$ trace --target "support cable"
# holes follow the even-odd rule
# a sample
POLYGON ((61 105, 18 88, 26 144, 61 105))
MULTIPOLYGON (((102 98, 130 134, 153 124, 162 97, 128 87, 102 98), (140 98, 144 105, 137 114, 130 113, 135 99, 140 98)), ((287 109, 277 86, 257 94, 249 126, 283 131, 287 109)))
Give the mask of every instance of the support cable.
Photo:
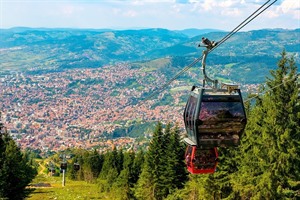
POLYGON ((248 17, 235 28, 216 44, 209 52, 210 53, 212 51, 227 40, 233 35, 248 24, 262 13, 272 5, 278 1, 279 0, 275 0, 268 5, 267 4, 272 0, 269 0, 265 3, 259 8, 248 17), (265 5, 266 7, 263 10, 263 8, 265 5), (258 11, 261 10, 260 12, 258 11))
MULTIPOLYGON (((211 52, 226 41, 227 40, 241 29, 244 27, 262 13, 277 1, 278 0, 275 0, 268 5, 267 4, 272 0, 269 0, 265 3, 254 12, 241 23, 229 33, 218 42, 214 47, 209 50, 209 54, 211 52)), ((155 91, 153 91, 151 95, 150 95, 141 101, 145 101, 149 100, 158 93, 162 91, 181 75, 185 72, 187 71, 196 64, 202 59, 203 55, 193 61, 192 63, 185 67, 172 78, 166 83, 160 87, 155 91)), ((137 106, 139 104, 138 102, 137 106)))

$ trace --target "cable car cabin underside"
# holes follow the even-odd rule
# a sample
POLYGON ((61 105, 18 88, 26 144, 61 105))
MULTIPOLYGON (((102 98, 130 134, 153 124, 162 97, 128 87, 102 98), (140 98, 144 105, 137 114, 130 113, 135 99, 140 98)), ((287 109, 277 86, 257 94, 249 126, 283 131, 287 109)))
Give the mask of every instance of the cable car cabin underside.
POLYGON ((196 146, 190 146, 188 145, 185 153, 185 157, 187 168, 188 171, 193 174, 211 174, 215 172, 218 164, 218 154, 217 149, 216 147, 212 148, 204 149, 197 148, 196 146))
POLYGON ((225 89, 215 89, 198 88, 194 86, 191 91, 184 113, 184 118, 185 126, 188 136, 185 140, 186 143, 192 146, 207 147, 230 146, 235 146, 239 145, 241 135, 246 125, 246 117, 243 103, 240 91, 239 89, 235 89, 230 93, 225 89))

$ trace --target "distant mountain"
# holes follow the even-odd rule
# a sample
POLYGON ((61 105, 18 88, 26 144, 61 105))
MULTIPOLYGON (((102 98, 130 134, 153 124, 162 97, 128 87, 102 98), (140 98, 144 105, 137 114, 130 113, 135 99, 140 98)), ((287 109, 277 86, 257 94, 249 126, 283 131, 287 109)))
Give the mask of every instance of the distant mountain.
MULTIPOLYGON (((37 29, 20 27, 9 29, 1 29, 0 40, 0 50, 1 70, 29 70, 36 73, 44 73, 55 70, 61 70, 73 68, 82 68, 99 67, 120 62, 140 62, 142 67, 144 63, 150 62, 155 59, 166 58, 170 59, 169 66, 162 66, 161 70, 165 68, 172 69, 173 74, 166 72, 168 76, 172 76, 179 70, 185 66, 189 65, 191 61, 201 55, 202 49, 198 47, 202 37, 206 37, 212 40, 219 41, 228 33, 211 29, 188 29, 180 31, 173 31, 165 29, 115 30, 62 29, 55 29, 39 28, 37 29)), ((263 81, 270 69, 274 69, 282 51, 284 49, 289 53, 295 55, 296 64, 300 64, 300 29, 292 30, 272 29, 239 32, 234 35, 216 49, 208 56, 207 63, 208 67, 212 67, 209 71, 211 75, 232 81, 258 83, 263 81)))
POLYGON ((35 31, 54 31, 52 30, 59 31, 79 31, 77 30, 83 31, 81 30, 90 31, 105 32, 109 31, 113 31, 115 29, 85 29, 69 28, 47 28, 41 27, 37 28, 25 27, 12 27, 14 28, 4 29, 0 29, 1 32, 18 32, 35 31))
POLYGON ((188 36, 189 37, 193 37, 209 33, 214 32, 224 32, 224 31, 216 29, 198 29, 192 28, 194 29, 190 29, 178 30, 178 32, 182 33, 188 36))
POLYGON ((159 49, 163 49, 188 40, 189 39, 186 35, 164 29, 151 29, 135 30, 113 31, 106 31, 71 29, 64 30, 60 29, 40 30, 31 29, 21 32, 14 29, 2 30, 0 43, 1 53, 0 57, 6 69, 10 67, 19 69, 36 68, 43 68, 52 67, 64 69, 65 68, 92 67, 97 67, 117 62, 134 61, 154 58, 150 52, 159 49), (18 59, 15 58, 16 54, 18 59))
MULTIPOLYGON (((260 83, 264 81, 267 74, 269 74, 269 70, 275 69, 282 51, 285 50, 292 56, 293 54, 298 67, 300 63, 300 34, 299 29, 293 30, 273 29, 275 30, 265 30, 258 30, 246 32, 239 32, 234 35, 212 52, 210 54, 207 59, 207 68, 211 67, 208 71, 212 77, 216 77, 232 81, 243 83, 260 83)), ((212 32, 194 37, 187 41, 161 50, 152 52, 153 55, 180 57, 187 57, 196 58, 201 55, 201 48, 196 47, 201 42, 201 37, 205 37, 215 41, 219 41, 228 33, 224 32, 212 32)), ((189 63, 185 63, 186 67, 189 63)))

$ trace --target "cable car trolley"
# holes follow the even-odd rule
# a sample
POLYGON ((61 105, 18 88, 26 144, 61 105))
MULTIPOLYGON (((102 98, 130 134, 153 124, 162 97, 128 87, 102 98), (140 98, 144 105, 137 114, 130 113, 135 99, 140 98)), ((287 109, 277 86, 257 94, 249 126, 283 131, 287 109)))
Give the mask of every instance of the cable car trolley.
POLYGON ((223 146, 236 146, 239 144, 241 135, 246 125, 246 117, 241 93, 237 85, 231 84, 219 83, 218 80, 213 80, 206 75, 205 68, 206 57, 213 44, 209 40, 205 38, 205 44, 202 37, 202 41, 207 49, 203 51, 202 66, 202 71, 204 76, 203 85, 202 87, 194 86, 192 87, 184 112, 184 122, 188 137, 183 140, 189 145, 204 148, 223 146), (204 86, 207 82, 209 87, 204 86))

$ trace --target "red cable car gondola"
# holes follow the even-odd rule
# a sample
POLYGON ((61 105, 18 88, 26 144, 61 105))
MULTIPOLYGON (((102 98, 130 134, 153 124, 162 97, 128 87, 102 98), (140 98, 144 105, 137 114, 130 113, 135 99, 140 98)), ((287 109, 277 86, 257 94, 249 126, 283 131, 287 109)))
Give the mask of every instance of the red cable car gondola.
POLYGON ((216 147, 205 149, 198 148, 195 146, 189 146, 188 144, 185 155, 187 168, 188 171, 193 174, 211 174, 215 172, 217 167, 218 161, 218 154, 217 149, 216 147))

